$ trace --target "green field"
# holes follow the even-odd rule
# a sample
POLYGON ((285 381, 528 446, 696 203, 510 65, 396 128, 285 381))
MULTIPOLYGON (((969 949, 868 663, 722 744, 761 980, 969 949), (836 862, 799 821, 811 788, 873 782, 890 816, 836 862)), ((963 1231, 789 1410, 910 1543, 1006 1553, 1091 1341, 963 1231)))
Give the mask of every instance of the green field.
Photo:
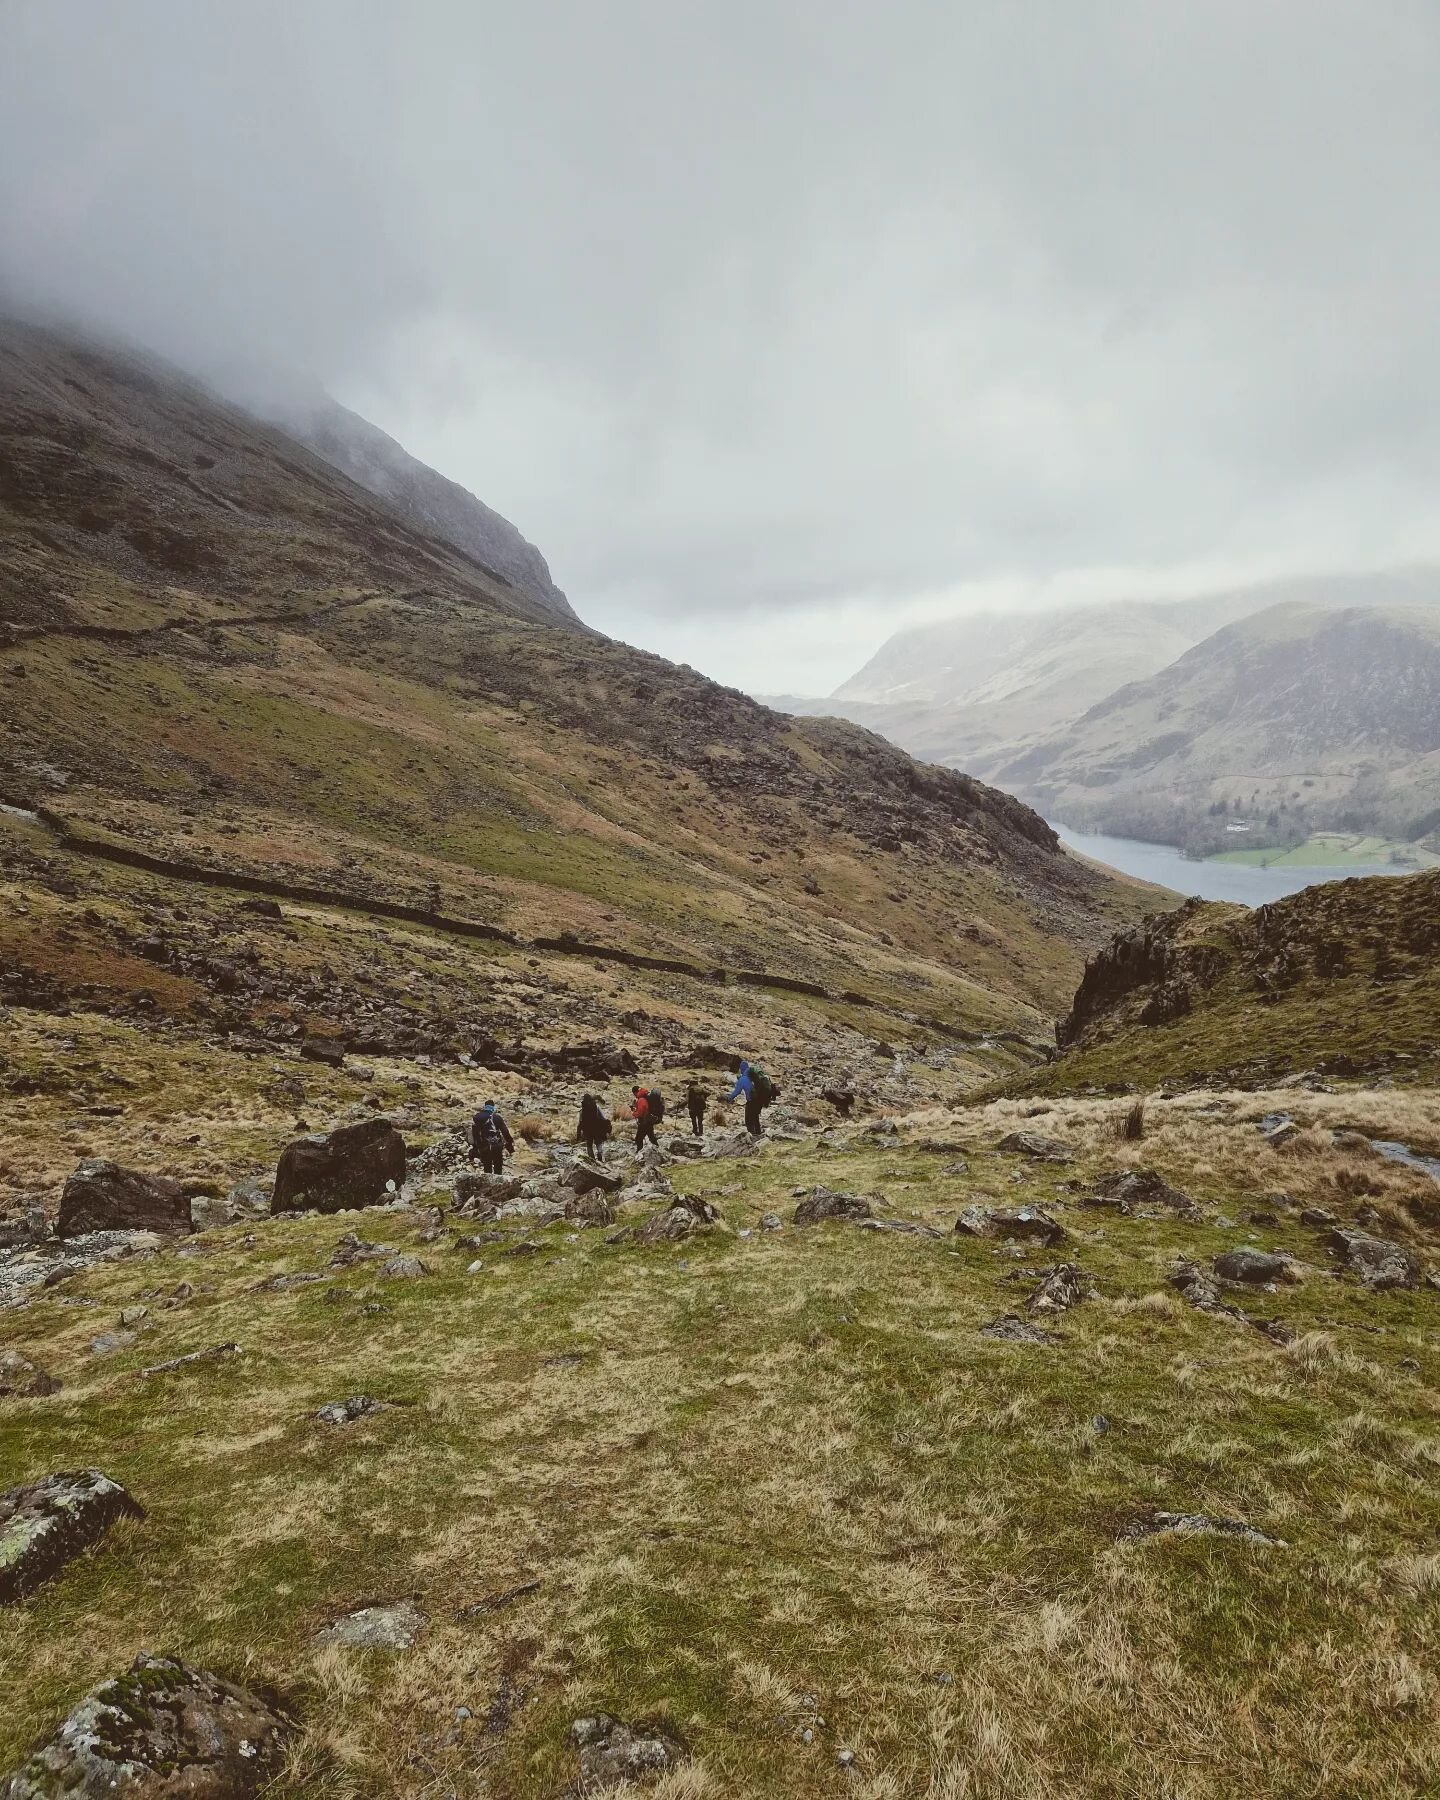
POLYGON ((1259 867, 1309 867, 1342 869, 1394 864, 1425 868, 1440 866, 1440 857, 1412 843, 1372 836, 1328 832, 1315 834, 1300 845, 1287 849, 1270 846, 1221 852, 1206 860, 1259 867))

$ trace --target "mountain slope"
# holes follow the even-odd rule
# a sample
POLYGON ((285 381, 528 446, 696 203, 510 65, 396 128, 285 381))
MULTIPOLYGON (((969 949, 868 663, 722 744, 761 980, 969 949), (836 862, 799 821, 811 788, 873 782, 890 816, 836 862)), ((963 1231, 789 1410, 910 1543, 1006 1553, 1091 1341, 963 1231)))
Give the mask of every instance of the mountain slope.
POLYGON ((279 419, 284 429, 321 457, 382 500, 417 529, 457 547, 559 619, 578 623, 572 606, 553 581, 543 555, 510 522, 466 490, 410 455, 393 439, 366 420, 328 398, 312 406, 290 412, 279 419))
POLYGON ((1231 626, 1198 645, 1161 673, 1116 692, 1064 731, 999 767, 998 778, 1065 822, 1214 849, 1225 842, 1227 824, 1247 827, 1246 841, 1298 841, 1316 829, 1366 830, 1417 839, 1440 823, 1440 613, 1431 609, 1321 609, 1283 605, 1231 626))
POLYGON ((1404 1071, 1411 1080, 1440 1078, 1440 875, 1440 870, 1397 879, 1386 877, 1321 884, 1257 910, 1197 900, 1121 934, 1092 961, 1056 1036, 1065 1054, 1046 1076, 1047 1087, 1072 1087, 1120 1080, 1148 1087, 1160 1079, 1188 1083, 1222 1077, 1251 1083, 1308 1070, 1349 1077, 1404 1071))
POLYGON ((50 803, 74 829, 171 858, 437 910, 529 938, 558 932, 706 967, 762 971, 975 1027, 1033 1030, 1111 922, 1136 911, 1138 893, 1069 860, 1030 811, 961 775, 919 768, 887 744, 833 721, 797 723, 654 657, 592 637, 397 516, 301 448, 166 371, 17 327, 7 334, 3 410, 10 650, 4 675, 11 722, 0 753, 0 787, 9 801, 50 803))
POLYGON ((991 781, 1034 744, 1059 732, 1122 686, 1149 678, 1217 630, 1276 605, 1440 607, 1440 571, 1419 567, 1363 575, 1293 578, 1174 600, 1111 602, 1022 613, 982 614, 901 630, 827 700, 780 697, 774 703, 795 714, 843 716, 877 731, 917 756, 964 768, 991 781))

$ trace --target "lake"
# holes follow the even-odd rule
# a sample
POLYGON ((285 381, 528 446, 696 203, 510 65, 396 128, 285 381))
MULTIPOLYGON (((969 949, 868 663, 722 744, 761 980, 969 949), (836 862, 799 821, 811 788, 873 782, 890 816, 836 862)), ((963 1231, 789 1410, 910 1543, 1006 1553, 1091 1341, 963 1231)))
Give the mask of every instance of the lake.
POLYGON ((1386 875, 1394 877, 1407 873, 1385 865, 1326 868, 1291 867, 1267 869, 1248 865, 1186 860, 1175 847, 1102 834, 1076 832, 1054 820, 1049 822, 1067 847, 1129 875, 1190 895, 1256 906, 1288 896, 1306 887, 1353 876, 1386 875))

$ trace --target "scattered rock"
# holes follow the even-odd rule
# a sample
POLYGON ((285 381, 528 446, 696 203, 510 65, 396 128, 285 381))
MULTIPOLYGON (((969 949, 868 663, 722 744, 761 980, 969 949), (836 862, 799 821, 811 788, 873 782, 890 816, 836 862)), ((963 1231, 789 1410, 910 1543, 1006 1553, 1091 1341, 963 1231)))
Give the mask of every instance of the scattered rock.
POLYGON ((109 1160, 83 1162, 64 1183, 56 1229, 58 1236, 67 1239, 93 1232, 145 1230, 164 1234, 187 1233, 193 1230, 191 1202, 178 1182, 125 1169, 109 1160))
POLYGON ((1338 1227, 1330 1231, 1327 1240, 1328 1247, 1343 1257, 1348 1267, 1358 1275, 1365 1286, 1378 1290, 1415 1287, 1420 1279, 1420 1266, 1416 1257, 1405 1247, 1392 1241, 1338 1227))
POLYGON ((337 1040, 317 1037, 303 1039, 300 1048, 300 1056, 304 1060, 339 1069, 344 1065, 346 1053, 345 1046, 337 1040))
POLYGON ((318 1408, 313 1416, 317 1421, 333 1426, 345 1425, 361 1417, 383 1409, 384 1403, 362 1394, 327 1403, 318 1408))
POLYGON ((1119 1533, 1121 1540, 1139 1540, 1162 1534, 1226 1536, 1264 1547, 1286 1547, 1286 1541, 1265 1534, 1243 1520, 1199 1514, 1153 1511, 1133 1521, 1119 1533))
POLYGON ((144 1512, 123 1487, 95 1468, 54 1474, 0 1494, 0 1604, 12 1603, 55 1576, 72 1559, 102 1538, 121 1517, 144 1518, 144 1512))
POLYGON ((333 1268, 344 1268, 366 1261, 386 1258, 394 1254, 394 1245, 370 1242, 362 1239, 355 1232, 348 1232, 341 1237, 331 1255, 329 1266, 333 1268))
POLYGON ((1084 1205, 1113 1205, 1126 1214, 1140 1207, 1156 1206, 1164 1207, 1188 1217, 1197 1217, 1200 1209, 1189 1196, 1171 1186, 1158 1172, 1147 1169, 1116 1171, 1102 1178, 1081 1198, 1084 1205))
POLYGON ((333 1622, 316 1633, 313 1641, 317 1646, 334 1645, 350 1648, 407 1650, 413 1647, 428 1625, 428 1617, 409 1600, 390 1605, 373 1605, 362 1608, 333 1622))
POLYGON ((0 1349, 0 1397, 19 1398, 40 1397, 58 1392, 62 1386, 59 1380, 41 1370, 17 1351, 8 1349, 0 1349))
POLYGON ((564 1216, 586 1225, 597 1226, 614 1224, 614 1208, 607 1194, 599 1190, 591 1190, 573 1196, 564 1208, 564 1216))
POLYGON ((1058 1265, 1047 1273, 1039 1286, 1027 1301, 1027 1309, 1034 1313, 1058 1313, 1069 1309, 1086 1297, 1091 1278, 1083 1273, 1078 1266, 1067 1262, 1058 1265))
POLYGON ((859 1229, 873 1232, 915 1235, 933 1238, 943 1238, 946 1234, 935 1228, 916 1221, 898 1220, 880 1220, 871 1218, 858 1221, 859 1229))
POLYGON ((1031 1159, 1056 1164, 1069 1164, 1073 1159, 1073 1153, 1070 1147, 1059 1140, 1034 1132, 1018 1130, 1003 1137, 998 1146, 1001 1151, 1023 1155, 1031 1159))
POLYGON ((399 1254, 389 1258, 382 1266, 381 1273, 384 1277, 392 1279, 412 1279, 427 1275, 429 1270, 422 1260, 412 1254, 399 1254))
POLYGON ((842 1118, 849 1118, 855 1103, 855 1093, 851 1090, 832 1086, 821 1089, 821 1098, 835 1108, 842 1118))
POLYGON ((823 1186, 816 1186, 796 1207, 792 1221, 797 1225, 809 1225, 829 1219, 838 1219, 846 1221, 869 1220, 874 1216, 870 1202, 861 1196, 833 1191, 823 1186))
POLYGON ((603 1713, 573 1721, 570 1736, 579 1754, 582 1785, 596 1789, 644 1780, 669 1769, 684 1757, 678 1743, 657 1727, 645 1724, 626 1725, 611 1715, 603 1713))
POLYGON ((453 1187, 456 1211, 471 1219, 484 1220, 493 1217, 499 1206, 520 1196, 525 1185, 521 1178, 490 1175, 479 1171, 465 1170, 455 1176, 453 1187))
POLYGON ((1334 1226, 1337 1222, 1334 1214, 1324 1207, 1309 1207, 1302 1210, 1299 1215, 1301 1223, 1314 1227, 1326 1228, 1334 1226))
POLYGON ((273 1213, 313 1210, 328 1212, 377 1204, 402 1186, 406 1172, 406 1151, 403 1136, 388 1120, 378 1118, 339 1128, 326 1135, 301 1138, 286 1146, 280 1156, 271 1203, 273 1213))
POLYGON ((101 1333, 91 1340, 88 1348, 92 1355, 107 1355, 131 1347, 136 1341, 136 1333, 129 1330, 113 1330, 101 1333))
POLYGON ((1054 1246, 1066 1241, 1067 1235, 1063 1227, 1041 1209, 1029 1207, 1012 1210, 969 1207, 964 1210, 957 1219, 954 1229, 958 1234, 979 1237, 999 1237, 1035 1241, 1047 1246, 1054 1246))
POLYGON ((1248 1246, 1221 1253, 1212 1260, 1215 1272, 1223 1280, 1245 1285, 1268 1286, 1280 1283, 1295 1283, 1299 1278, 1291 1258, 1283 1254, 1267 1253, 1248 1246))
POLYGON ((773 1212, 764 1213, 759 1222, 761 1230, 772 1231, 782 1229, 782 1221, 779 1215, 773 1212))
POLYGON ((253 1292, 285 1292, 302 1286, 322 1282, 328 1278, 323 1274, 316 1272, 288 1272, 276 1274, 256 1284, 253 1292))
POLYGON ((210 1671, 142 1652, 126 1674, 104 1681, 71 1712, 48 1742, 31 1754, 0 1788, 4 1800, 116 1800, 250 1800, 276 1776, 292 1721, 275 1696, 231 1684, 210 1671))
POLYGON ((240 1354, 239 1347, 235 1342, 228 1342, 206 1348, 143 1368, 139 1372, 141 1378, 190 1367, 203 1363, 221 1360, 240 1354))
POLYGON ((618 1168, 606 1167, 582 1158, 576 1160, 565 1177, 566 1184, 576 1197, 580 1197, 594 1190, 600 1190, 608 1194, 618 1192, 625 1182, 625 1176, 618 1168))
POLYGON ((981 1335, 1001 1341, 1027 1343, 1049 1343, 1052 1335, 1029 1320, 1015 1314, 1005 1314, 981 1328, 981 1335))

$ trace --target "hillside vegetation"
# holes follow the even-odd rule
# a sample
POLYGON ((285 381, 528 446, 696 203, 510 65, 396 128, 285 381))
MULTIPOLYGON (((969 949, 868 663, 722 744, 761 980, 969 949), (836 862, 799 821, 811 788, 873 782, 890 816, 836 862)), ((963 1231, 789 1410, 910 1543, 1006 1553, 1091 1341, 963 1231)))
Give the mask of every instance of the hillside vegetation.
POLYGON ((1187 906, 1069 859, 1027 806, 835 719, 794 720, 568 621, 277 434, 163 370, 16 328, 4 338, 0 511, 7 547, 0 816, 0 1784, 2 1800, 639 1800, 1066 1800, 1076 1795, 1383 1797, 1440 1790, 1440 1351, 1438 1347, 1440 875, 1321 889, 1259 914, 1187 906), (467 1128, 486 1098, 508 1118, 516 1152, 500 1177, 478 1173, 467 1128), (755 1139, 728 1096, 741 1054, 760 1061, 780 1090, 755 1139), (581 1161, 573 1137, 585 1093, 616 1122, 603 1169, 581 1161), (670 1102, 657 1144, 636 1153, 626 1108, 641 1084, 670 1102), (354 1186, 328 1193, 300 1176, 348 1144, 354 1186), (692 1081, 709 1097, 703 1139, 681 1122, 692 1081))

